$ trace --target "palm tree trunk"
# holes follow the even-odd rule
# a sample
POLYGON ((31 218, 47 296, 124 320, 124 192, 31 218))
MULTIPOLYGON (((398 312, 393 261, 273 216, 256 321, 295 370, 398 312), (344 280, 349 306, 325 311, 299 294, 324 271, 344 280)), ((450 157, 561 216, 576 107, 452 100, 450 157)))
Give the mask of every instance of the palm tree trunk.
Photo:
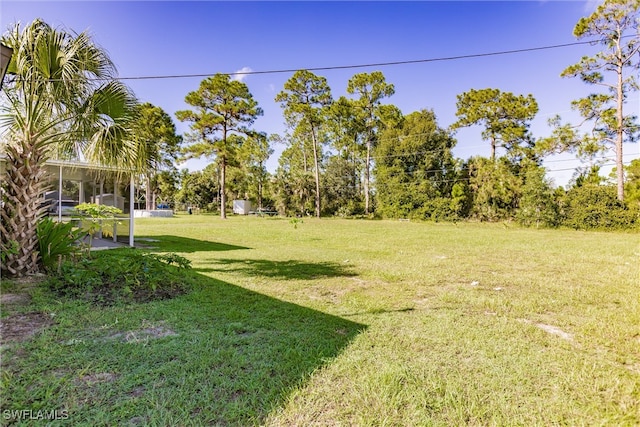
POLYGON ((44 210, 42 206, 43 200, 42 196, 46 185, 44 168, 42 166, 46 160, 42 152, 31 149, 29 141, 23 141, 18 146, 8 145, 6 151, 6 179, 4 183, 5 195, 5 204, 0 216, 0 252, 3 256, 2 269, 14 276, 22 276, 37 273, 39 269, 38 239, 36 231, 38 222, 44 210))

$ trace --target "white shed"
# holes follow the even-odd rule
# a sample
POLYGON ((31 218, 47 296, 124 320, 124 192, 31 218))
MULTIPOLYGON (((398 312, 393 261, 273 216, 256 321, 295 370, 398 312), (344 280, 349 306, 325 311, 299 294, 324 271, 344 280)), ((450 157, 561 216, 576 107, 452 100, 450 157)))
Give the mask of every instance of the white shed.
POLYGON ((233 213, 239 215, 249 215, 249 214, 251 210, 251 201, 247 200, 234 200, 233 203, 233 213))

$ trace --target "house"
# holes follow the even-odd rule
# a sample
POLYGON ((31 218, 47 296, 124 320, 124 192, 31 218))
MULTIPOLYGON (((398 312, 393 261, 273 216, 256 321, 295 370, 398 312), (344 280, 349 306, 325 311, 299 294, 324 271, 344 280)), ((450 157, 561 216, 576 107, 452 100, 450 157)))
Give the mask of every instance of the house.
MULTIPOLYGON (((50 160, 45 163, 45 169, 50 179, 52 191, 46 192, 43 202, 49 204, 49 214, 55 216, 60 221, 67 219, 72 207, 81 203, 94 203, 115 206, 122 210, 124 214, 120 219, 120 223, 113 231, 113 242, 118 241, 118 237, 128 237, 128 245, 134 247, 134 227, 135 185, 134 176, 129 172, 110 167, 75 161, 50 160)), ((6 159, 0 156, 0 179, 4 179, 6 168, 6 159)))

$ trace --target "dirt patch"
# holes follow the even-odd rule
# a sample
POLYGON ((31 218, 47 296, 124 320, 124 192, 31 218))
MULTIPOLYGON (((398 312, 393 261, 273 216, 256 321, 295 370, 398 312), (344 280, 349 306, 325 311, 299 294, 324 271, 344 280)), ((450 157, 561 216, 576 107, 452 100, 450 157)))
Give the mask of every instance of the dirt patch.
POLYGON ((559 336, 561 338, 566 340, 571 341, 573 340, 573 336, 557 327, 554 326, 541 323, 537 323, 534 325, 546 332, 555 335, 559 336))
POLYGON ((86 386, 90 387, 98 383, 113 382, 117 379, 117 375, 113 373, 104 372, 106 373, 96 373, 84 375, 74 380, 75 384, 81 386, 86 386))
POLYGON ((521 321, 528 324, 533 324, 533 325, 550 334, 555 335, 565 340, 569 341, 573 341, 573 335, 564 331, 558 327, 539 322, 535 323, 530 320, 526 319, 518 319, 521 321))
POLYGON ((138 397, 142 396, 145 392, 146 390, 144 387, 140 386, 135 388, 128 394, 132 397, 138 397))
POLYGON ((7 293, 0 295, 0 304, 5 305, 26 305, 30 302, 31 298, 30 296, 26 294, 7 293))
POLYGON ((176 336, 179 334, 162 324, 157 324, 159 325, 150 326, 143 329, 124 332, 117 332, 106 337, 107 340, 117 340, 128 343, 136 343, 145 342, 151 339, 157 339, 172 336, 176 336))
POLYGON ((20 342, 28 339, 45 328, 52 325, 54 322, 50 315, 40 312, 31 312, 33 313, 16 314, 0 319, 0 334, 2 343, 13 342, 20 342))

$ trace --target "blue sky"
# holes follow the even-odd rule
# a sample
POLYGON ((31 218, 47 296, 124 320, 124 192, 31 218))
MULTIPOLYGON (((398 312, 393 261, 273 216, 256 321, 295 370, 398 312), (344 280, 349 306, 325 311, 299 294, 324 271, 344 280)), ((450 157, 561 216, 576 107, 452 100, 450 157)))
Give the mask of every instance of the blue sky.
MULTIPOLYGON (((446 57, 521 49, 575 42, 573 27, 580 17, 591 14, 597 1, 517 1, 327 2, 242 2, 98 1, 44 2, 1 0, 0 5, 0 26, 4 32, 13 22, 27 23, 38 17, 56 27, 64 27, 78 32, 88 30, 97 42, 109 52, 122 77, 195 74, 231 73, 242 69, 258 71, 376 63, 446 57)), ((533 94, 540 106, 540 112, 532 124, 533 135, 540 137, 548 134, 547 118, 557 113, 570 120, 576 117, 570 110, 570 102, 593 90, 576 79, 560 78, 563 68, 597 51, 595 46, 583 45, 540 51, 451 61, 315 72, 326 77, 335 98, 346 94, 347 81, 354 73, 381 70, 396 89, 396 94, 387 100, 407 114, 423 108, 433 109, 442 127, 454 123, 456 95, 468 90, 492 87, 518 94, 533 94)), ((183 97, 197 88, 202 78, 153 79, 127 82, 140 100, 158 105, 174 117, 175 111, 187 108, 183 97)), ((244 79, 265 113, 255 124, 255 128, 270 133, 282 133, 284 129, 281 107, 273 100, 292 73, 248 75, 244 79)), ((459 131, 454 155, 465 159, 473 155, 489 155, 489 144, 480 138, 481 129, 475 127, 459 131)), ((567 183, 576 164, 568 155, 550 158, 546 165, 551 176, 559 186, 567 183)), ((626 148, 625 162, 638 156, 638 144, 626 148)), ((635 93, 626 108, 638 112, 640 103, 635 93)), ((281 146, 268 163, 269 170, 275 170, 281 146)), ((204 166, 206 161, 189 161, 186 166, 193 170, 204 166)), ((180 133, 187 130, 187 126, 175 120, 180 133)))

